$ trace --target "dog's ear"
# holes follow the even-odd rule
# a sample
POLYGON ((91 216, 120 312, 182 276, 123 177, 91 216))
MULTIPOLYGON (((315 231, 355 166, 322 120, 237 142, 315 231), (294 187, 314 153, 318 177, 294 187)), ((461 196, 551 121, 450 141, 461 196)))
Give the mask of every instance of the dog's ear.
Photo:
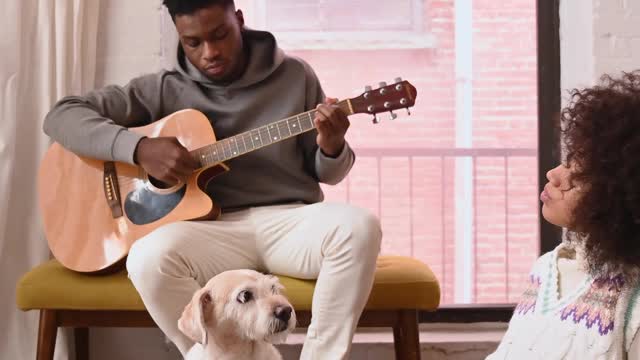
POLYGON ((211 326, 213 324, 206 324, 212 321, 212 317, 210 315, 213 310, 213 303, 211 295, 208 289, 201 289, 195 293, 190 303, 185 308, 178 322, 178 326, 180 330, 193 340, 203 345, 207 345, 207 325, 211 326))

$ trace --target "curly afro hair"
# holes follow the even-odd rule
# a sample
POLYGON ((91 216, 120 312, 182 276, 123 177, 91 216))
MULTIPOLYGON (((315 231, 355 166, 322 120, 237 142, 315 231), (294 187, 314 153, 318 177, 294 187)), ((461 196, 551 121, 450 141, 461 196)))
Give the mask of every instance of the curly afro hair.
POLYGON ((221 5, 225 8, 229 6, 235 6, 234 1, 232 0, 163 0, 163 5, 167 7, 169 13, 174 21, 177 15, 187 15, 192 14, 198 10, 214 5, 221 5))
POLYGON ((638 276, 640 268, 640 71, 633 71, 615 79, 605 74, 597 86, 581 90, 572 89, 570 104, 562 111, 563 140, 567 153, 567 163, 574 166, 571 177, 572 183, 584 184, 582 195, 578 201, 572 215, 573 240, 583 244, 590 273, 594 275, 609 275, 620 273, 629 276, 638 276))

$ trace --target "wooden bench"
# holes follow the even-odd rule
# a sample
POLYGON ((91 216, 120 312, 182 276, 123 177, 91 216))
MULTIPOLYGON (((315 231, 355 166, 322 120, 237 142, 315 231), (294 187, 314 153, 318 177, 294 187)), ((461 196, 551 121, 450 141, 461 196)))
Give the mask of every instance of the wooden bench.
MULTIPOLYGON (((52 360, 58 327, 74 327, 76 353, 79 360, 89 359, 89 327, 155 327, 156 325, 147 312, 143 303, 124 270, 108 275, 91 275, 78 273, 68 270, 54 259, 36 267, 24 275, 17 284, 17 305, 22 311, 39 310, 40 314, 37 348, 37 360, 52 360)), ((439 307, 440 293, 439 283, 428 266, 413 258, 397 256, 383 256, 378 259, 373 289, 359 323, 360 327, 389 327, 393 329, 396 360, 420 360, 420 351, 418 325, 418 310, 434 311, 439 307)), ((278 276, 286 289, 286 294, 298 314, 298 327, 306 327, 310 324, 312 298, 315 282, 282 276, 278 276)))

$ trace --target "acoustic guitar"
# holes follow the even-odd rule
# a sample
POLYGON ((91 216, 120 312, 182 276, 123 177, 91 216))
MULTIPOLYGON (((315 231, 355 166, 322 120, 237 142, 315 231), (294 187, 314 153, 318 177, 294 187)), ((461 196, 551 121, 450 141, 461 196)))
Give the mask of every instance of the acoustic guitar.
MULTIPOLYGON (((213 177, 230 169, 225 161, 248 153, 314 129, 313 121, 316 110, 309 111, 218 141, 207 117, 197 110, 189 109, 176 112, 146 126, 133 128, 128 130, 150 137, 176 137, 201 165, 185 182, 169 187, 158 186, 140 167, 124 163, 97 160, 77 155, 65 149, 59 143, 53 143, 44 156, 39 173, 38 188, 45 233, 51 252, 62 265, 75 271, 90 273, 108 272, 121 267, 133 242, 165 224, 183 220, 215 220, 221 211, 204 190, 213 177)), ((398 78, 393 85, 382 84, 374 90, 367 86, 360 96, 336 103, 348 116, 361 113, 374 115, 374 123, 378 123, 377 114, 389 111, 392 119, 397 116, 392 110, 412 107, 418 93, 413 85, 398 78)))

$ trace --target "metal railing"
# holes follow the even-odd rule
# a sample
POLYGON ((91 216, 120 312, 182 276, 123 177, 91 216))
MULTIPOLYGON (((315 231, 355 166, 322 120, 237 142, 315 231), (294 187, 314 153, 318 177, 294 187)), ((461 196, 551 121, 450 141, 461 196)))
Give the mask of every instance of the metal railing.
MULTIPOLYGON (((477 299, 477 261, 478 257, 477 210, 477 159, 482 158, 503 158, 504 170, 504 197, 505 201, 503 210, 505 225, 504 233, 505 243, 505 274, 507 294, 505 299, 508 303, 509 275, 509 248, 508 244, 509 234, 509 198, 508 194, 509 186, 509 160, 513 158, 537 158, 539 150, 532 148, 361 148, 354 150, 359 158, 374 158, 377 162, 377 171, 379 192, 377 207, 382 219, 382 170, 382 160, 388 158, 404 158, 409 160, 409 201, 411 209, 415 208, 413 192, 414 182, 413 176, 414 170, 414 158, 439 158, 442 166, 440 184, 443 190, 447 183, 448 175, 446 171, 445 160, 450 159, 472 158, 473 193, 473 244, 474 252, 473 277, 474 299, 477 299)), ((441 218, 441 245, 442 252, 440 257, 442 273, 440 280, 443 295, 447 284, 447 275, 445 261, 447 257, 445 240, 447 228, 446 218, 443 214, 441 218)), ((414 256, 414 215, 412 210, 409 218, 410 254, 414 256)), ((347 202, 350 202, 352 198, 349 190, 350 186, 350 177, 345 180, 347 202)), ((444 212, 446 201, 446 191, 440 191, 440 204, 444 212)))

